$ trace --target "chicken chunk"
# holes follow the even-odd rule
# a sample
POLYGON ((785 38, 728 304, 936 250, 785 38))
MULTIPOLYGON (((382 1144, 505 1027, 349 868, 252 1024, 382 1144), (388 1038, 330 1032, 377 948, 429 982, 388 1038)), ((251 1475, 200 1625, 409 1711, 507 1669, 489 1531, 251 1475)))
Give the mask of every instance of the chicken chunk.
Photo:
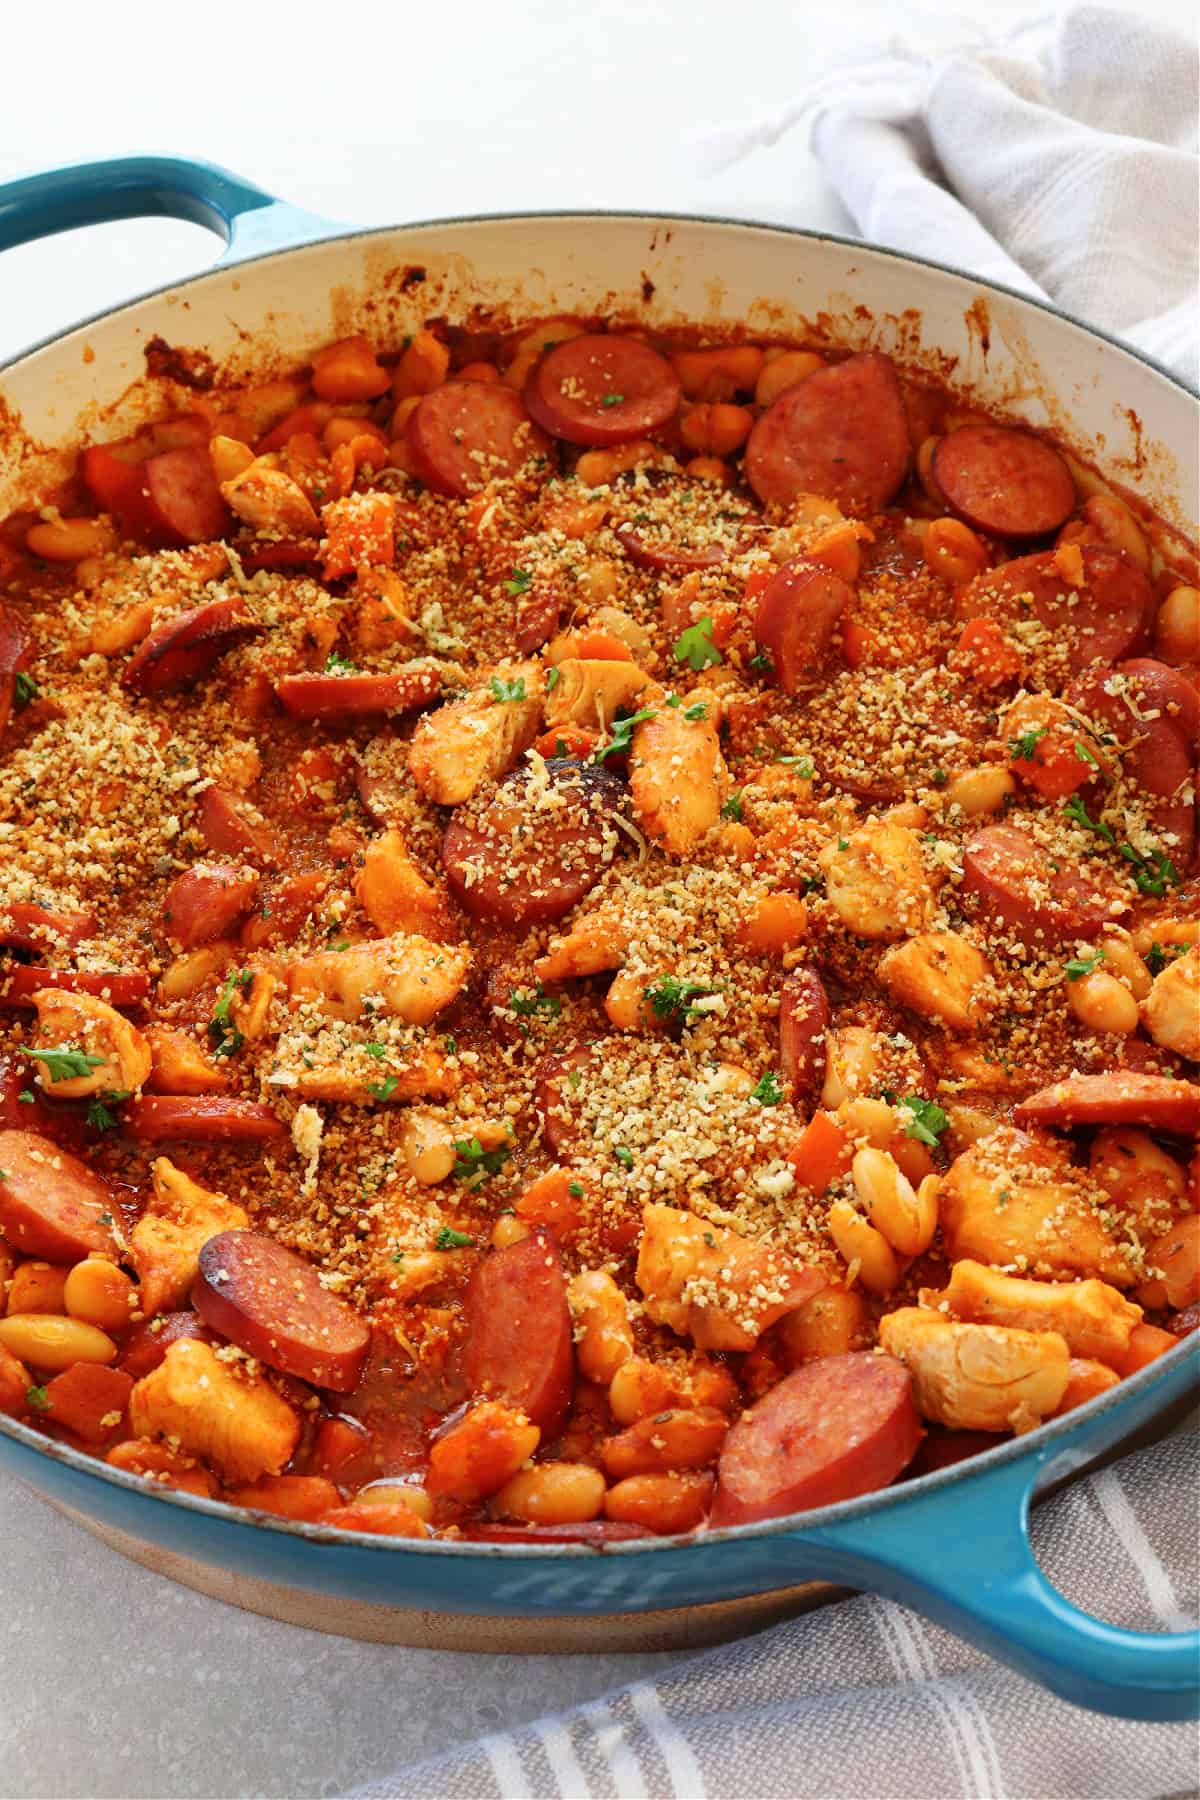
POLYGON ((47 1094, 63 1099, 82 1099, 102 1092, 127 1094, 139 1091, 150 1075, 153 1058, 145 1036, 103 999, 62 989, 41 989, 32 996, 39 1019, 34 1042, 39 1050, 76 1052, 81 1059, 82 1072, 56 1076, 57 1062, 44 1059, 39 1065, 39 1084, 47 1094))
POLYGON ((255 459, 231 479, 220 483, 220 492, 237 517, 257 531, 281 533, 288 536, 316 536, 320 529, 317 516, 302 488, 276 465, 273 456, 263 456, 255 459))
MULTIPOLYGON (((287 1082, 288 1091, 308 1100, 324 1100, 338 1103, 366 1105, 385 1100, 394 1104, 421 1098, 442 1099, 456 1094, 462 1080, 457 1067, 435 1044, 412 1045, 401 1054, 390 1053, 384 1061, 372 1062, 368 1068, 348 1066, 346 1059, 340 1057, 331 1062, 316 1061, 310 1068, 290 1058, 295 1067, 287 1082)), ((288 1040, 281 1038, 281 1050, 288 1040)))
POLYGON ((210 1345, 198 1339, 179 1339, 169 1345, 161 1365, 134 1385, 129 1404, 130 1423, 139 1437, 163 1437, 176 1441, 188 1452, 210 1463, 226 1483, 249 1482, 281 1472, 296 1448, 301 1430, 299 1415, 268 1382, 220 1358, 210 1345))
POLYGON ((1162 1148, 1146 1130, 1135 1127, 1108 1126, 1095 1133, 1089 1155, 1089 1173, 1132 1222, 1140 1238, 1146 1243, 1166 1232, 1189 1208, 1187 1171, 1179 1161, 1162 1148))
POLYGON ((445 946, 417 934, 401 933, 373 942, 352 945, 343 951, 320 952, 293 962, 287 970, 288 989, 294 999, 316 1001, 328 1018, 353 1021, 363 1013, 365 1000, 373 1000, 375 1012, 394 1015, 411 1024, 426 1024, 454 999, 464 985, 472 956, 466 946, 445 946))
POLYGON ((824 1287, 826 1278, 765 1245, 753 1244, 733 1230, 712 1225, 688 1211, 651 1203, 643 1209, 643 1231, 636 1273, 647 1316, 682 1336, 689 1336, 698 1348, 724 1351, 752 1349, 762 1331, 824 1287))
POLYGON ((424 878, 411 859, 401 833, 395 829, 390 829, 369 843, 355 883, 355 896, 375 927, 385 935, 401 932, 414 932, 439 940, 450 934, 449 906, 444 895, 424 878))
POLYGON ((718 735, 719 709, 716 695, 700 688, 689 692, 687 707, 669 707, 661 690, 654 690, 652 699, 642 694, 643 705, 651 707, 654 716, 635 726, 629 758, 629 780, 635 815, 640 828, 672 857, 685 858, 719 820, 728 779, 718 735), (695 714, 702 705, 705 710, 700 717, 695 714))
POLYGON ((923 1309, 910 1307, 887 1314, 879 1323, 880 1348, 904 1362, 912 1375, 916 1406, 924 1418, 952 1429, 1002 1432, 1030 1430, 1056 1410, 1067 1388, 1070 1358, 1066 1341, 1057 1331, 1033 1331, 946 1320, 923 1309))
POLYGON ((214 1066, 204 1055, 197 1040, 188 1032, 160 1025, 148 1025, 144 1034, 151 1051, 151 1070, 148 1085, 152 1092, 173 1095, 191 1095, 225 1092, 231 1084, 228 1074, 214 1066))
POLYGON ((964 1258, 1053 1278, 1099 1275, 1117 1287, 1130 1287, 1136 1278, 1129 1250, 1116 1239, 1089 1185, 1062 1156, 1035 1144, 1026 1134, 1004 1127, 965 1151, 953 1161, 939 1187, 939 1213, 946 1250, 952 1262, 964 1258))
POLYGON ((152 1165, 153 1194, 149 1206, 131 1233, 130 1258, 141 1283, 140 1305, 147 1317, 184 1305, 197 1272, 199 1253, 208 1239, 225 1230, 246 1228, 250 1219, 244 1208, 201 1186, 166 1157, 158 1157, 152 1165))
POLYGON ((894 999, 932 1022, 960 1032, 975 1032, 984 1024, 994 1002, 993 969, 987 958, 960 934, 950 931, 920 933, 889 949, 880 960, 878 973, 894 999))
POLYGON ((1155 1043, 1191 1060, 1200 1061, 1200 946, 1194 946, 1184 955, 1166 966, 1155 978, 1151 992, 1139 1009, 1143 1025, 1155 1043))
POLYGON ((568 657, 557 664, 558 678, 545 703, 545 725, 552 728, 572 723, 604 729, 610 725, 618 709, 629 706, 647 684, 648 676, 632 662, 568 657))
POLYGON ((439 805, 457 806, 469 799, 486 780, 495 780, 508 771, 534 742, 540 728, 545 680, 539 664, 526 662, 500 668, 487 685, 424 716, 415 728, 408 752, 410 773, 420 792, 439 805))
POLYGON ((598 912, 575 920, 567 932, 552 942, 546 954, 534 964, 534 973, 544 981, 557 981, 588 976, 621 967, 632 941, 632 928, 612 912, 598 912))
POLYGON ((933 907, 933 887, 923 863, 919 835, 911 827, 884 820, 871 819, 856 831, 825 846, 817 860, 825 873, 827 898, 842 923, 857 936, 879 940, 895 940, 924 929, 933 907))
POLYGON ((939 1295, 922 1295, 928 1305, 944 1305, 952 1316, 961 1321, 1019 1328, 1032 1332, 1056 1331, 1064 1338, 1072 1355, 1118 1365, 1127 1348, 1132 1331, 1141 1322, 1142 1309, 1126 1299, 1114 1286, 1096 1279, 1054 1283, 1013 1277, 966 1258, 954 1264, 947 1288, 939 1295))

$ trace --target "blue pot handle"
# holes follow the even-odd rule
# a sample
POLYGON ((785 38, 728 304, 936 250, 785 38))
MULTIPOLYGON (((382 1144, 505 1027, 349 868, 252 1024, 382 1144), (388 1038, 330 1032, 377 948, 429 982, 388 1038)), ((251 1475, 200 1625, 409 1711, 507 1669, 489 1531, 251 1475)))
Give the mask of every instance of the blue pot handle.
POLYGON ((21 177, 0 187, 0 250, 78 227, 141 216, 165 216, 203 225, 221 236, 227 247, 221 262, 225 264, 342 232, 343 226, 297 208, 216 165, 189 157, 124 157, 67 166, 21 177))
POLYGON ((1042 1459, 1019 1458, 983 1470, 953 1489, 942 1487, 866 1516, 801 1534, 805 1551, 818 1545, 829 1578, 882 1592, 966 1638, 1074 1704, 1119 1716, 1159 1721, 1192 1719, 1200 1715, 1200 1630, 1160 1634, 1127 1630, 1100 1621, 1071 1604, 1047 1580, 1031 1552, 1028 1533, 1030 1502, 1042 1459))

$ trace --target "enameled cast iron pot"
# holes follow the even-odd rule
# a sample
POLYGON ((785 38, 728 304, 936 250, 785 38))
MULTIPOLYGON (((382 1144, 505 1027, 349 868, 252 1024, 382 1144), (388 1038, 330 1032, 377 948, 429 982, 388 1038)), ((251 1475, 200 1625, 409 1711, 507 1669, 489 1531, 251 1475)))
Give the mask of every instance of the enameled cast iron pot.
MULTIPOLYGON (((0 189, 0 249, 68 228, 138 215, 168 215, 207 224, 228 241, 216 269, 76 327, 0 369, 0 517, 66 472, 81 434, 118 435, 165 401, 162 385, 146 378, 146 340, 203 349, 226 376, 305 361, 313 347, 360 328, 385 348, 430 314, 492 310, 515 318, 597 310, 661 325, 685 321, 881 348, 939 375, 964 395, 1057 430, 1111 479, 1139 491, 1171 524, 1196 533, 1197 399, 1167 373, 1058 312, 945 268, 826 236, 719 220, 598 214, 467 219, 355 232, 300 212, 213 166, 170 159, 129 159, 40 174, 0 189)), ((1200 1365, 1200 1333, 1085 1407, 975 1459, 858 1500, 794 1518, 709 1533, 694 1541, 591 1548, 407 1542, 268 1519, 199 1498, 161 1491, 0 1416, 0 1460, 35 1489, 100 1526, 239 1578, 261 1577, 319 1597, 522 1619, 648 1612, 757 1595, 817 1579, 886 1593, 948 1626, 1073 1702, 1116 1714, 1162 1720, 1196 1717, 1200 1633, 1142 1634, 1115 1628, 1076 1610, 1047 1583, 1029 1549, 1029 1501, 1185 1404, 1200 1365)), ((1181 1493, 1173 1504, 1195 1509, 1195 1494, 1181 1493)))

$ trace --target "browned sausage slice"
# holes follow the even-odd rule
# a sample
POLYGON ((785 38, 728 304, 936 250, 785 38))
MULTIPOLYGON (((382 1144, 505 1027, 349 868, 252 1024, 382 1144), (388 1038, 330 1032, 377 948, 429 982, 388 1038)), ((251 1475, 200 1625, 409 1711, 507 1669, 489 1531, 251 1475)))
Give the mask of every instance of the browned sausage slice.
POLYGON ((799 1368, 774 1387, 730 1429, 719 1460, 717 1489, 709 1522, 715 1527, 737 1525, 840 1502, 888 1486, 915 1455, 922 1435, 908 1370, 895 1358, 870 1352, 856 1352, 822 1358, 799 1368))
POLYGON ((1020 538, 1043 536, 1057 529, 1072 512, 1077 499, 1070 471, 1060 455, 1038 438, 1018 429, 987 425, 963 427, 939 439, 931 464, 935 482, 953 509, 971 525, 994 536, 1020 538))
POLYGON ((150 1373, 163 1362, 168 1345, 180 1338, 198 1339, 211 1343, 212 1334, 194 1311, 182 1311, 162 1314, 139 1325, 125 1340, 118 1365, 136 1381, 150 1373))
POLYGON ((1017 1123, 1066 1126, 1101 1124, 1140 1125, 1186 1135, 1200 1130, 1200 1085, 1162 1075, 1120 1070, 1098 1075, 1071 1076, 1034 1094, 1014 1109, 1017 1123))
POLYGON ((910 460, 910 442, 905 410, 893 364, 883 353, 867 352, 821 369, 787 389, 758 419, 747 442, 744 461, 746 480, 762 502, 786 505, 805 492, 819 495, 852 512, 870 513, 889 503, 903 482, 910 460))
POLYGON ((618 838, 609 821, 621 811, 624 788, 614 773, 570 758, 556 758, 545 763, 550 788, 544 790, 525 767, 513 772, 487 798, 459 809, 446 829, 441 853, 448 880, 458 899, 474 916, 511 926, 550 922, 561 918, 596 885, 615 855, 618 838))
POLYGON ((440 671, 430 664, 412 664, 391 674, 354 673, 341 675, 302 673, 282 677, 275 683, 275 691, 288 714, 300 720, 351 719, 383 715, 427 705, 441 694, 443 683, 440 671))
POLYGON ((572 1327, 562 1267, 552 1237, 541 1227, 526 1238, 488 1255, 473 1273, 465 1296, 466 1332, 465 1375, 474 1392, 500 1397, 523 1411, 540 1430, 545 1444, 560 1432, 572 1395, 574 1363, 572 1327))
POLYGON ((848 584, 823 564, 797 557, 779 567, 760 596, 755 617, 755 636, 771 657, 776 679, 785 693, 794 694, 803 681, 817 672, 831 644, 838 623, 854 596, 848 584))
POLYGON ((282 862, 282 851, 274 830, 250 804, 233 791, 215 784, 204 790, 199 803, 199 828, 208 848, 218 854, 244 857, 255 862, 276 863, 282 862))
POLYGON ((408 425, 408 444, 418 474, 435 492, 461 498, 481 489, 491 481, 515 475, 533 456, 549 454, 549 441, 531 420, 520 397, 503 384, 472 381, 451 381, 425 395, 410 417, 408 425))
POLYGON ((241 597, 207 603, 184 612, 155 626, 134 652, 122 674, 123 685, 140 694, 158 694, 189 689, 210 672, 225 652, 260 632, 261 628, 247 613, 241 597))
POLYGON ((163 915, 169 934, 187 949, 231 934, 252 908, 260 880, 256 872, 216 863, 198 863, 178 876, 167 892, 163 915))
POLYGON ((117 1259, 118 1252, 113 1226, 116 1208, 110 1189, 91 1169, 49 1139, 27 1130, 0 1131, 0 1226, 13 1249, 60 1264, 74 1263, 95 1252, 117 1259))
POLYGON ((1154 606, 1153 590, 1142 571, 1120 552, 1098 545, 1080 545, 1084 576, 1083 586, 1071 588, 1053 552, 1041 552, 1009 561, 976 577, 957 595, 956 608, 963 619, 986 615, 1003 620, 1027 617, 1031 606, 1034 617, 1055 639, 1067 642, 1072 670, 1078 672, 1097 660, 1110 665, 1129 655, 1144 639, 1154 606))
POLYGON ((630 523, 616 527, 614 533, 626 554, 635 565, 661 572, 685 572, 718 565, 728 559, 729 551, 715 545, 693 546, 653 538, 630 523))
POLYGON ((780 1061, 781 1073, 795 1104, 802 1105, 819 1091, 824 1081, 826 1058, 826 1037, 831 1017, 828 997, 820 976, 814 969, 798 968, 786 977, 780 994, 780 1061))
POLYGON ((149 996, 151 984, 149 976, 141 973, 57 970, 35 965, 12 965, 0 969, 0 1010, 32 1007, 32 998, 39 990, 50 988, 100 997, 119 1010, 136 1009, 144 1005, 149 996))
POLYGON ((203 1142, 212 1140, 230 1142, 260 1143, 288 1137, 287 1130, 267 1106, 254 1102, 219 1096, 155 1096, 138 1098, 128 1106, 124 1123, 126 1133, 141 1141, 163 1142, 186 1141, 203 1142))
POLYGON ((578 445, 608 445, 644 435, 668 421, 677 409, 682 391, 672 363, 644 342, 618 335, 585 334, 555 344, 535 365, 526 382, 523 399, 532 418, 553 436, 578 445))
POLYGON ((489 1521, 463 1525, 460 1529, 462 1538, 474 1541, 502 1543, 579 1543, 601 1548, 606 1544, 650 1537, 654 1535, 648 1528, 629 1522, 598 1519, 583 1522, 546 1525, 497 1523, 489 1521))
POLYGON ((1149 810, 1157 831, 1177 868, 1186 869, 1192 857, 1195 837, 1195 811, 1190 791, 1200 727, 1200 693, 1179 671, 1149 658, 1127 660, 1111 670, 1100 668, 1088 671, 1071 686, 1064 698, 1090 719, 1099 722, 1117 742, 1127 746, 1122 756, 1125 770, 1146 794, 1154 797, 1149 810))
POLYGON ((16 673, 28 665, 30 658, 28 636, 23 622, 10 610, 0 604, 0 737, 9 724, 15 700, 16 673))
POLYGON ((1111 889, 1077 865, 1065 864, 1057 857, 1053 866, 1047 852, 1017 826, 995 825, 976 830, 965 840, 963 856, 963 889, 978 895, 985 911, 1009 926, 1027 943, 1064 941, 1075 937, 1094 938, 1103 927, 1114 922, 1121 908, 1114 912, 1115 887, 1111 889))
POLYGON ((221 537, 229 524, 230 512, 220 493, 207 445, 166 451, 148 459, 143 468, 145 487, 166 528, 185 543, 197 543, 221 537))
POLYGON ((30 952, 46 948, 48 940, 58 939, 73 946, 93 936, 98 928, 96 916, 91 912, 62 910, 42 906, 36 903, 13 901, 0 908, 0 944, 30 952))
POLYGON ((583 1096, 586 1069, 596 1058, 595 1045, 577 1044, 571 1049, 545 1056, 539 1062, 535 1071, 534 1104, 544 1142, 556 1155, 574 1143, 579 1134, 580 1124, 575 1102, 583 1096))
POLYGON ((317 1271, 309 1263, 268 1235, 248 1230, 230 1230, 210 1238, 200 1251, 198 1271, 192 1290, 192 1303, 200 1317, 215 1331, 276 1370, 336 1392, 348 1392, 357 1385, 371 1343, 367 1321, 323 1286, 317 1271))

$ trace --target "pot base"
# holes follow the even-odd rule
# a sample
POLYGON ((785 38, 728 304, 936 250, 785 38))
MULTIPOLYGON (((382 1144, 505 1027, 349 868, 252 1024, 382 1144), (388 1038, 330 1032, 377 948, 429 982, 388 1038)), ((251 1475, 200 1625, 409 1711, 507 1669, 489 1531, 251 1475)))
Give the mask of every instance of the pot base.
POLYGON ((845 1597, 848 1590, 819 1581, 721 1602, 635 1613, 527 1618, 446 1613, 357 1601, 245 1576, 151 1545, 44 1495, 55 1509, 112 1549, 152 1571, 224 1603, 287 1624, 364 1641, 400 1645, 409 1648, 491 1654, 586 1654, 662 1652, 698 1648, 728 1641, 845 1597))

